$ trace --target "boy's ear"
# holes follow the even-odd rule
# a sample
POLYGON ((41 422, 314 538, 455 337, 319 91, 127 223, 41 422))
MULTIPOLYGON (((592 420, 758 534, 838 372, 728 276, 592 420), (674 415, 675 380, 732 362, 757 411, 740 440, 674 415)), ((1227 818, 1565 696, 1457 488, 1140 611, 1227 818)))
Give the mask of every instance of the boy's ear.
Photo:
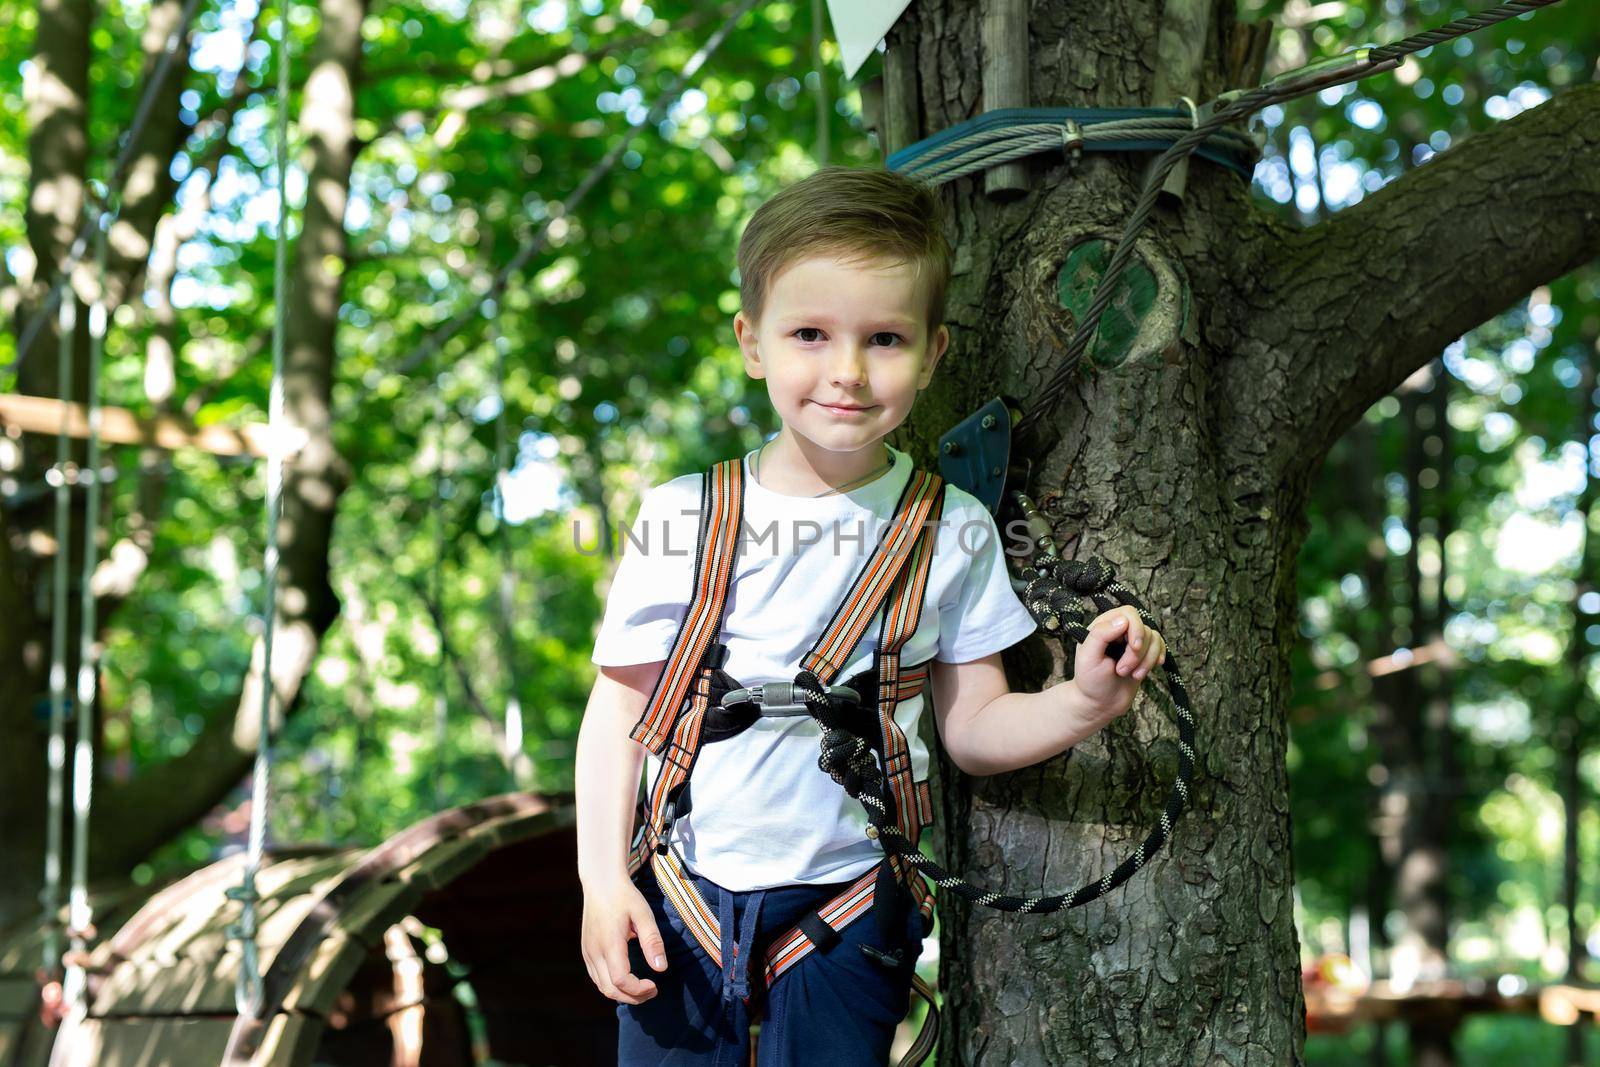
POLYGON ((755 327, 742 310, 735 315, 733 322, 735 336, 741 350, 746 371, 752 379, 761 379, 765 377, 764 369, 757 346, 757 332, 755 327))
POLYGON ((919 377, 918 387, 919 391, 926 388, 930 382, 936 368, 947 350, 949 342, 949 333, 947 325, 941 324, 936 331, 932 339, 922 371, 919 377))

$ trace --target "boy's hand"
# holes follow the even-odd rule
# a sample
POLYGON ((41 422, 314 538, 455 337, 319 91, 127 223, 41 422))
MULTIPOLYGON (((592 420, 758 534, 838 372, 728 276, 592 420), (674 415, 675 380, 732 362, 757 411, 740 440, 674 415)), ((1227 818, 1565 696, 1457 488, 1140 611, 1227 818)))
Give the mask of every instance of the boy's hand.
POLYGON ((1134 607, 1124 605, 1103 613, 1090 623, 1088 637, 1078 645, 1075 655, 1074 681, 1089 707, 1095 730, 1127 712, 1142 681, 1151 669, 1165 661, 1166 647, 1160 634, 1144 624, 1134 607), (1127 643, 1121 658, 1114 660, 1108 656, 1108 646, 1120 639, 1127 643))
POLYGON ((631 881, 623 880, 597 892, 585 889, 581 936, 582 953, 590 978, 603 995, 618 1002, 636 1005, 655 996, 657 988, 654 982, 631 975, 629 962, 628 939, 637 936, 644 955, 656 971, 664 971, 667 967, 663 941, 648 902, 631 881))

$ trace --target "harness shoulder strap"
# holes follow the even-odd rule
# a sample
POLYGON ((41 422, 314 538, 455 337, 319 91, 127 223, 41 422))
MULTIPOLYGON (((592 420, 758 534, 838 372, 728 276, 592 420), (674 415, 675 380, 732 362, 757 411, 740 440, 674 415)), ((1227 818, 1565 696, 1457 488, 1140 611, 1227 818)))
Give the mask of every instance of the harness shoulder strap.
POLYGON ((896 578, 903 572, 920 537, 926 532, 937 532, 925 525, 942 500, 943 481, 938 474, 914 469, 899 501, 889 529, 853 581, 851 588, 820 637, 801 661, 801 667, 814 673, 824 685, 834 684, 873 617, 889 596, 896 578))
POLYGON ((927 663, 919 664, 908 670, 902 668, 901 653, 918 628, 936 544, 937 521, 942 515, 944 493, 939 492, 929 516, 931 521, 911 547, 911 558, 896 578, 882 617, 874 667, 878 679, 877 714, 887 792, 900 830, 911 840, 916 841, 923 824, 907 741, 894 716, 899 704, 921 692, 927 679, 927 663))
POLYGON ((720 663, 707 664, 706 658, 720 632, 743 519, 743 468, 742 457, 717 463, 703 476, 699 529, 691 600, 667 660, 641 718, 629 735, 658 757, 671 732, 673 721, 701 667, 719 667, 720 663))

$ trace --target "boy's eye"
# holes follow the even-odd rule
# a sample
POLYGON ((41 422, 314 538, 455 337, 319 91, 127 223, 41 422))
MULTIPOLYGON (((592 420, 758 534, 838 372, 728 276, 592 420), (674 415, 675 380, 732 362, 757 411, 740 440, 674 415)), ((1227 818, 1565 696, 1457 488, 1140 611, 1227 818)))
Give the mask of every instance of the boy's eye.
MULTIPOLYGON (((869 337, 869 343, 875 346, 892 346, 905 340, 899 335, 889 331, 881 331, 869 337)), ((818 328, 802 327, 794 330, 794 336, 804 343, 810 343, 820 339, 821 332, 818 328)))

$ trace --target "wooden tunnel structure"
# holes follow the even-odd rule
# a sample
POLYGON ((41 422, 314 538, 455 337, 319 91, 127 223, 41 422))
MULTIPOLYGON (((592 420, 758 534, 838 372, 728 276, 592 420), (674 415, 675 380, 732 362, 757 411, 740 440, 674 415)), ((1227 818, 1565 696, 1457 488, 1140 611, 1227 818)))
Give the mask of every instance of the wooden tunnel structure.
POLYGON ((439 813, 371 849, 288 848, 270 853, 257 877, 260 957, 267 1007, 260 1020, 237 1016, 233 1002, 240 947, 226 936, 240 909, 224 892, 239 882, 244 855, 233 855, 160 887, 102 893, 95 904, 101 939, 92 948, 87 1013, 49 1029, 40 1020, 36 979, 41 935, 38 922, 0 932, 0 1067, 158 1067, 162 1065, 467 1067, 480 1052, 503 1064, 614 1064, 615 1009, 588 980, 577 943, 581 914, 572 807, 529 794, 509 794, 439 813), (468 1002, 482 1019, 478 1042, 469 1031, 468 1002))

